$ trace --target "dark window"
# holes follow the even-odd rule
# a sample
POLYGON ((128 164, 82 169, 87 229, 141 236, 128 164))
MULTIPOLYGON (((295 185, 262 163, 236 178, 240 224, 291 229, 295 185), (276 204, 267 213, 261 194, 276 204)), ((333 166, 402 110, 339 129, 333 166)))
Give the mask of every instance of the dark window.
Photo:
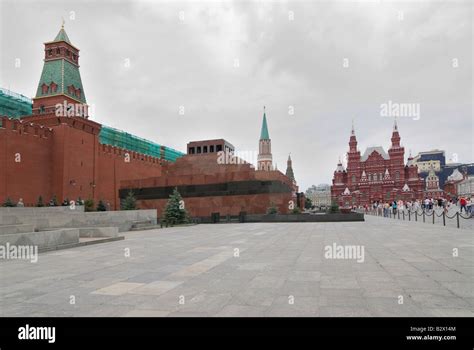
POLYGON ((198 146, 195 148, 197 149, 197 153, 200 154, 201 152, 201 148, 202 147, 198 146))
POLYGON ((60 48, 57 48, 56 50, 56 54, 59 55, 61 51, 60 52, 60 48))
POLYGON ((49 49, 48 51, 48 55, 51 56, 52 56, 52 49, 49 49))
POLYGON ((222 151, 222 145, 216 145, 216 152, 218 152, 222 151))
POLYGON ((210 148, 210 153, 213 153, 214 151, 214 145, 211 145, 210 148))
POLYGON ((68 50, 66 50, 66 54, 69 58, 70 54, 70 51, 68 50))
POLYGON ((190 147, 189 150, 189 154, 194 154, 195 152, 195 151, 194 147, 190 147))
POLYGON ((207 146, 203 146, 203 153, 208 153, 208 147, 207 146))
POLYGON ((74 62, 76 59, 76 55, 75 54, 72 55, 73 57, 74 62))

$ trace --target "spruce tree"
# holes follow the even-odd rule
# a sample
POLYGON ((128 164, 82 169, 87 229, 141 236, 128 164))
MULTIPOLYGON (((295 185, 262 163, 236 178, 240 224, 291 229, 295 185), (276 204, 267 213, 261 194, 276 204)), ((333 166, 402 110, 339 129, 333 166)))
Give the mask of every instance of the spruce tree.
POLYGON ((186 210, 183 205, 182 198, 176 187, 175 188, 170 196, 162 215, 162 221, 166 223, 171 225, 187 223, 188 221, 188 214, 186 210))
POLYGON ((121 207, 122 210, 136 210, 137 208, 136 203, 136 199, 134 195, 133 191, 130 190, 127 196, 123 201, 121 207))
POLYGON ((94 200, 92 199, 87 199, 86 201, 85 199, 84 206, 85 206, 84 211, 86 212, 90 212, 94 211, 94 200))
POLYGON ((99 200, 97 207, 97 209, 95 210, 100 211, 106 211, 107 209, 105 203, 101 200, 99 200))
POLYGON ((14 207, 16 206, 13 202, 8 196, 3 204, 3 207, 14 207))
POLYGON ((44 207, 43 197, 40 195, 38 198, 38 200, 36 206, 39 207, 44 207))
POLYGON ((270 204, 270 207, 267 208, 267 214, 278 214, 278 209, 274 203, 272 201, 270 204))

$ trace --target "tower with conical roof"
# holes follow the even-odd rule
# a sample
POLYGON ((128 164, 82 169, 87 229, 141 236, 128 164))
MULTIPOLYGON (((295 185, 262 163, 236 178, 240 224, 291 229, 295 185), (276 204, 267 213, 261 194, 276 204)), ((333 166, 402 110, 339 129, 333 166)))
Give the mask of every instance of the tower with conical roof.
POLYGON ((44 114, 55 113, 59 116, 76 116, 87 117, 87 104, 79 70, 79 49, 72 45, 65 31, 63 23, 59 32, 53 41, 44 43, 45 47, 44 65, 38 86, 35 98, 33 98, 33 114, 44 114))
POLYGON ((291 155, 289 155, 287 162, 286 176, 290 178, 293 182, 296 182, 294 175, 294 173, 292 167, 292 162, 291 155))
POLYGON ((351 189, 359 182, 361 177, 360 160, 360 152, 357 147, 358 142, 357 142, 354 125, 354 121, 352 121, 352 125, 350 138, 349 143, 349 150, 347 153, 347 175, 350 183, 351 189))
POLYGON ((401 146, 400 140, 401 140, 398 129, 397 121, 395 118, 394 122, 391 140, 391 146, 388 151, 389 156, 391 161, 391 165, 390 174, 396 174, 395 178, 396 186, 402 186, 405 182, 405 174, 404 167, 405 169, 404 158, 404 148, 405 147, 401 146))
POLYGON ((265 170, 269 171, 273 169, 272 166, 271 140, 269 135, 266 117, 265 106, 264 108, 264 112, 262 125, 260 138, 259 143, 259 147, 258 162, 257 166, 258 170, 265 170))

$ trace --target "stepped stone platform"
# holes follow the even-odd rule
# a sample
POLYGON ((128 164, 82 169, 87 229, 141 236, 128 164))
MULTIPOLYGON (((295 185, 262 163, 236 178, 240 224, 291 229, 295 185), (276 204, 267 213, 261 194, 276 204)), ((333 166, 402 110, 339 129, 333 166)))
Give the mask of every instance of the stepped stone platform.
POLYGON ((125 239, 118 233, 128 231, 137 223, 146 223, 146 225, 156 225, 156 210, 139 210, 110 212, 84 212, 84 207, 78 206, 73 209, 66 207, 22 208, 0 208, 0 245, 21 246, 37 246, 39 251, 43 251, 60 249, 125 239))
POLYGON ((6 235, 20 233, 34 232, 35 230, 34 225, 28 224, 18 224, 14 225, 1 225, 0 228, 0 235, 6 235))
POLYGON ((57 247, 79 243, 79 229, 61 229, 57 230, 36 232, 30 232, 0 235, 0 245, 5 245, 8 243, 12 246, 37 246, 39 251, 46 250, 53 247, 57 247))

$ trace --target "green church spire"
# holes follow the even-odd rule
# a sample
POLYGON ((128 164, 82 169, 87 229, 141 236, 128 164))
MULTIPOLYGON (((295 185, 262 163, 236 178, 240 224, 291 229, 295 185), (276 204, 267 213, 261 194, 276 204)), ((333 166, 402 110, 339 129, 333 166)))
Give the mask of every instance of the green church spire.
POLYGON ((266 119, 265 106, 264 108, 264 112, 262 126, 261 130, 261 134, 260 139, 263 140, 268 140, 270 139, 269 136, 268 128, 266 119))

